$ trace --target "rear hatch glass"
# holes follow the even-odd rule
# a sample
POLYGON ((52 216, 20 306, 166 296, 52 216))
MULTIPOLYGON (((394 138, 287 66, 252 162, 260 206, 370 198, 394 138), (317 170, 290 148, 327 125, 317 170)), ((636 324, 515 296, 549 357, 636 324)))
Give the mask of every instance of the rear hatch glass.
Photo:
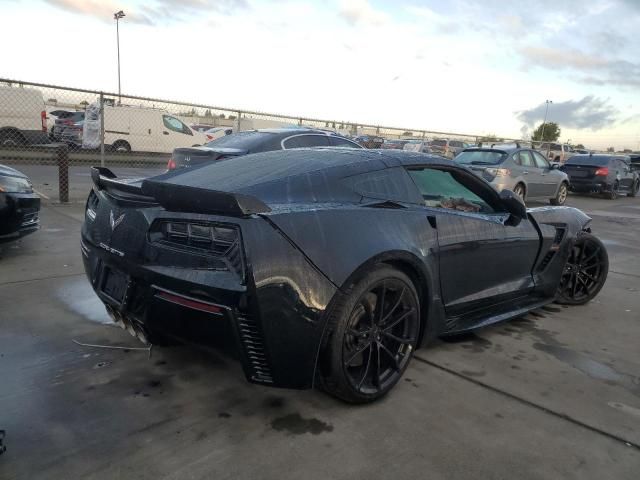
POLYGON ((494 166, 502 163, 507 156, 505 152, 492 150, 491 151, 483 150, 473 150, 469 151, 463 151, 454 159, 455 163, 472 166, 494 166))

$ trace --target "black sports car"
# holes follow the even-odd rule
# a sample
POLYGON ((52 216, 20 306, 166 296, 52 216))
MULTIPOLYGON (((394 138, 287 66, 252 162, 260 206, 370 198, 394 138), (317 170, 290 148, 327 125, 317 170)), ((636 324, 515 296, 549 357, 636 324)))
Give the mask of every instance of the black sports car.
POLYGON ((40 199, 38 195, 34 193, 31 182, 26 175, 8 166, 0 165, 0 243, 12 240, 36 231, 39 227, 39 219, 40 199))
POLYGON ((601 290, 608 272, 608 257, 604 245, 589 233, 590 217, 571 207, 547 207, 528 210, 512 191, 496 192, 487 182, 445 158, 397 150, 353 150, 325 148, 270 152, 223 160, 200 168, 183 169, 140 181, 119 181, 107 168, 92 169, 95 186, 88 199, 81 243, 86 273, 94 289, 118 323, 153 344, 174 336, 203 343, 213 333, 219 340, 226 330, 237 349, 249 381, 294 389, 321 385, 327 392, 353 403, 378 399, 394 386, 408 365, 414 350, 437 336, 455 334, 518 316, 555 300, 569 304, 585 304, 601 290))
POLYGON ((234 156, 242 156, 252 153, 299 148, 325 147, 362 148, 359 144, 333 132, 323 130, 306 128, 280 128, 276 129, 253 130, 240 132, 221 137, 210 142, 201 147, 186 147, 174 149, 172 156, 167 165, 168 170, 196 166, 234 156))

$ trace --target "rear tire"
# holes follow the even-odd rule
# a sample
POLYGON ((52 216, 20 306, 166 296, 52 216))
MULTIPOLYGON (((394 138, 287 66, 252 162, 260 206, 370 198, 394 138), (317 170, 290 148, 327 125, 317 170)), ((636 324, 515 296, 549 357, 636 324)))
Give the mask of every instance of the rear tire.
POLYGON ((523 201, 524 202, 526 198, 526 187, 521 183, 519 183, 514 187, 513 192, 520 197, 523 201))
POLYGON ((131 152, 131 147, 129 143, 123 140, 119 140, 115 142, 114 142, 112 146, 112 150, 115 152, 122 153, 127 153, 131 152))
POLYGON ((380 399, 392 389, 402 376, 417 345, 420 328, 420 302, 414 285, 409 277, 402 272, 384 264, 378 264, 347 287, 346 293, 338 299, 332 309, 328 322, 324 349, 321 354, 320 385, 327 393, 350 403, 367 403, 380 399))
POLYGON ((581 233, 576 240, 572 248, 564 268, 556 296, 556 303, 571 305, 582 305, 593 299, 600 291, 604 285, 608 272, 608 256, 605 246, 597 237, 587 233, 581 233))
POLYGON ((614 200, 618 198, 618 194, 619 184, 617 180, 616 180, 611 189, 611 191, 605 193, 605 197, 611 200, 614 200))
POLYGON ((555 198, 550 199, 550 203, 553 205, 558 206, 564 205, 566 201, 568 194, 568 185, 564 182, 562 182, 558 190, 557 194, 555 198))
POLYGON ((23 146, 28 143, 22 133, 16 130, 7 130, 0 132, 0 146, 12 147, 23 146))

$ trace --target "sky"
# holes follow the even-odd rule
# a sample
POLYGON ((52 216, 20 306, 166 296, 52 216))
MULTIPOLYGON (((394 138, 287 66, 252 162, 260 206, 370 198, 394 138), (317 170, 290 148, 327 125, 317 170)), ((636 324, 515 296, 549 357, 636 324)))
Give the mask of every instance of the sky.
POLYGON ((0 0, 3 22, 0 43, 18 47, 3 50, 0 77, 106 91, 117 91, 116 33, 113 13, 122 9, 127 16, 120 21, 121 75, 123 93, 260 111, 407 128, 524 138, 544 119, 546 100, 550 100, 547 119, 558 123, 562 130, 561 140, 593 148, 640 149, 640 0, 451 0, 446 2, 426 0, 272 0, 0 0))

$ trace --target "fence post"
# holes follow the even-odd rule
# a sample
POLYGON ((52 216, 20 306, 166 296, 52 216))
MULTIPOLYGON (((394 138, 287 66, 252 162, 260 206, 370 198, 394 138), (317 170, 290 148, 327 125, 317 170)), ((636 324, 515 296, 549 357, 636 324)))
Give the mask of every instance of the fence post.
POLYGON ((104 119, 104 96, 102 92, 100 92, 100 159, 101 167, 105 167, 105 149, 104 140, 105 136, 104 119))
POLYGON ((60 203, 69 203, 69 169, 68 148, 66 144, 59 144, 56 149, 56 156, 58 167, 58 173, 59 199, 60 203))
POLYGON ((241 116, 242 112, 240 111, 238 111, 237 114, 237 123, 236 132, 240 132, 241 130, 241 116))

